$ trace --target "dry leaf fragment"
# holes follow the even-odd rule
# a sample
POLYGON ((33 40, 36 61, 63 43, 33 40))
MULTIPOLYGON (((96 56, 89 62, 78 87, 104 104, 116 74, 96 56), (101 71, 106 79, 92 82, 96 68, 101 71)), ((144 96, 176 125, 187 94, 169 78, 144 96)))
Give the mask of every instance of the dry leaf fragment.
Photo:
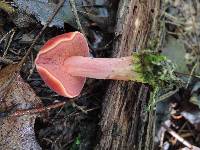
MULTIPOLYGON (((34 92, 28 84, 24 82, 20 76, 20 75, 16 74, 16 65, 11 65, 7 67, 0 71, 0 88, 1 86, 0 93, 1 99, 0 110, 6 110, 10 108, 11 107, 16 106, 18 110, 19 109, 27 109, 41 105, 40 99, 36 96, 34 92)), ((25 116, 15 117, 8 117, 0 118, 0 149, 7 149, 5 150, 14 149, 26 150, 29 149, 40 150, 41 148, 37 142, 34 131, 34 125, 37 115, 23 115, 25 116)))

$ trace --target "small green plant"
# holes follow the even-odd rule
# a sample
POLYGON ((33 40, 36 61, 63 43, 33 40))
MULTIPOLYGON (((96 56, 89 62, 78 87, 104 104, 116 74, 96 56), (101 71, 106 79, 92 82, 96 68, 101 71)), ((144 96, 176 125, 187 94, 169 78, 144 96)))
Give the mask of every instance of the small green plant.
POLYGON ((80 139, 80 135, 78 135, 75 139, 70 149, 71 150, 79 150, 80 145, 81 141, 80 139))

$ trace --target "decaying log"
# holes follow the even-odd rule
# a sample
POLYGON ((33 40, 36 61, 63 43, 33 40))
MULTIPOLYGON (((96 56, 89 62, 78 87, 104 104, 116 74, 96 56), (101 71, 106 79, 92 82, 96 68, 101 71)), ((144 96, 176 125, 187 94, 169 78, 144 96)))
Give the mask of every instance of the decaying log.
MULTIPOLYGON (((100 123, 101 133, 102 133, 101 137, 100 142, 95 149, 102 149, 131 150, 149 150, 153 149, 153 139, 155 126, 155 113, 146 109, 148 105, 150 91, 148 85, 142 85, 138 83, 131 82, 113 81, 110 85, 106 95, 103 103, 102 114, 102 118, 100 123)), ((161 5, 160 0, 120 0, 118 14, 115 32, 116 40, 114 44, 114 52, 113 57, 118 57, 131 55, 132 51, 140 50, 148 47, 148 44, 151 40, 160 38, 160 25, 159 21, 161 5)), ((158 43, 155 45, 159 45, 158 43)))

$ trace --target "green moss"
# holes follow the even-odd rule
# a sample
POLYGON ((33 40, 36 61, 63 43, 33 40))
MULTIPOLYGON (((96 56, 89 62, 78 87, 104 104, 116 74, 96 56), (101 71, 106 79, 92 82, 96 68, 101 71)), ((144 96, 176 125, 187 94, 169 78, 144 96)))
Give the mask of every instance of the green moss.
POLYGON ((164 56, 158 53, 155 53, 151 51, 144 51, 146 52, 134 53, 133 54, 133 60, 134 64, 133 67, 133 71, 137 73, 137 75, 138 75, 136 80, 139 82, 146 83, 150 84, 154 88, 159 86, 160 87, 178 80, 174 74, 175 65, 168 59, 164 56))
POLYGON ((6 12, 10 14, 13 14, 15 11, 15 9, 10 5, 5 2, 1 1, 0 2, 0 9, 2 9, 6 12))
POLYGON ((132 58, 133 56, 133 71, 137 74, 136 81, 149 84, 153 87, 153 90, 150 95, 150 100, 148 103, 147 110, 149 111, 153 109, 157 101, 158 96, 159 92, 167 87, 173 87, 173 85, 178 86, 180 86, 182 83, 179 78, 176 77, 174 73, 175 67, 175 65, 166 57, 158 53, 149 50, 145 50, 145 51, 137 53, 133 53, 132 58))
POLYGON ((158 38, 154 38, 154 39, 149 40, 147 45, 148 49, 153 50, 155 50, 159 42, 159 39, 158 38))

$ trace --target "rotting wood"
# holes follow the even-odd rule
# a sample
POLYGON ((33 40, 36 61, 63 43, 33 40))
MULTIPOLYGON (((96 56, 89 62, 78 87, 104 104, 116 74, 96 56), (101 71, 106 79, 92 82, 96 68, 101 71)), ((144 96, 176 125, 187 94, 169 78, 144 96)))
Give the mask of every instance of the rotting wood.
MULTIPOLYGON (((102 112, 102 118, 100 123, 101 133, 102 133, 100 141, 96 148, 97 149, 108 150, 106 149, 117 150, 149 150, 153 149, 153 145, 155 114, 153 111, 146 111, 148 103, 149 95, 149 87, 147 86, 132 82, 112 81, 109 87, 103 103, 102 112)), ((114 44, 114 48, 113 57, 118 57, 131 55, 132 52, 148 47, 148 42, 152 39, 157 39, 161 38, 159 33, 160 28, 159 21, 160 11, 161 7, 160 0, 121 0, 119 4, 119 8, 117 18, 117 22, 115 32, 116 36, 118 37, 114 44)), ((155 47, 156 50, 159 47, 155 47)))

